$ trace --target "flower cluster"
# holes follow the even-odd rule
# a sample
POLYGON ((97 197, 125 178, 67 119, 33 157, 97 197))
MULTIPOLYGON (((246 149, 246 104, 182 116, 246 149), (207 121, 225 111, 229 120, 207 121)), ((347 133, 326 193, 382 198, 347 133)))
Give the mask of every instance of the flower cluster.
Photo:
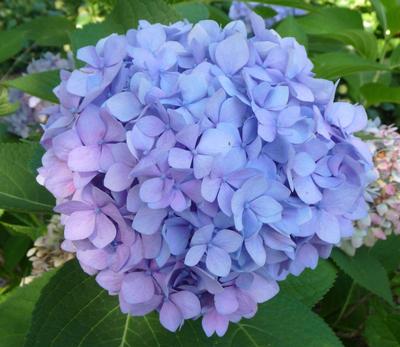
MULTIPOLYGON (((43 123, 46 119, 43 110, 51 104, 37 97, 31 96, 16 89, 11 89, 9 93, 10 102, 19 102, 20 106, 15 113, 2 119, 8 126, 9 131, 23 138, 29 137, 33 130, 39 129, 38 124, 43 123)), ((59 69, 72 69, 74 66, 72 56, 68 56, 68 59, 61 58, 59 54, 54 54, 50 52, 46 52, 40 59, 34 60, 27 66, 27 74, 30 74, 59 69)))
POLYGON ((230 19, 235 20, 241 20, 245 22, 250 32, 251 29, 251 15, 256 7, 267 7, 271 9, 277 13, 273 17, 265 19, 265 23, 267 28, 271 28, 277 23, 289 16, 297 16, 304 15, 306 12, 303 10, 290 7, 275 5, 270 5, 263 3, 254 2, 250 2, 232 1, 229 11, 229 15, 230 19))
POLYGON ((371 184, 367 190, 369 196, 368 200, 369 204, 369 215, 355 223, 355 229, 351 238, 342 240, 341 244, 341 248, 351 255, 355 254, 356 249, 364 245, 371 247, 379 240, 384 240, 393 233, 399 235, 400 231, 399 217, 400 213, 400 135, 394 126, 381 125, 378 118, 374 122, 370 122, 367 128, 363 133, 367 138, 370 137, 367 141, 372 153, 374 153, 374 161, 377 172, 378 179, 371 184))
POLYGON ((33 279, 54 268, 59 267, 69 260, 73 258, 73 254, 65 251, 61 249, 61 245, 63 238, 63 227, 61 223, 59 215, 53 215, 50 220, 47 226, 47 233, 35 240, 32 248, 28 250, 27 255, 28 259, 32 262, 32 270, 29 276, 23 278, 22 283, 24 285, 30 283, 33 279))
POLYGON ((268 300, 278 292, 277 281, 284 280, 288 274, 299 275, 306 267, 315 268, 319 257, 328 257, 332 248, 341 238, 352 234, 352 220, 366 216, 365 188, 371 179, 372 161, 367 147, 351 134, 364 128, 368 121, 363 107, 341 102, 333 102, 335 87, 330 81, 314 78, 311 65, 304 48, 292 38, 282 38, 266 28, 262 17, 251 15, 254 37, 248 38, 245 24, 240 21, 231 22, 222 29, 215 21, 206 20, 193 25, 180 22, 167 26, 140 21, 138 30, 128 30, 126 35, 112 35, 78 51, 78 58, 87 63, 83 69, 61 73, 61 84, 54 90, 60 101, 51 111, 42 142, 47 151, 37 180, 58 198, 57 211, 61 213, 65 229, 64 249, 74 251, 84 271, 96 275, 97 282, 112 295, 118 295, 122 312, 137 316, 158 310, 162 325, 173 332, 186 320, 202 316, 202 324, 207 335, 225 333, 229 323, 252 317, 256 312, 258 303, 268 300))

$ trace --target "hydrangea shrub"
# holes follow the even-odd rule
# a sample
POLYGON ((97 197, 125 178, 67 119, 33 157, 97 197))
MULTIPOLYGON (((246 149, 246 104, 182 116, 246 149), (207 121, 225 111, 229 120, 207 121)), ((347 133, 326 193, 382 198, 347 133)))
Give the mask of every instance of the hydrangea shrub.
POLYGON ((268 300, 278 293, 278 283, 290 274, 298 275, 306 268, 315 268, 319 257, 327 258, 333 246, 353 233, 353 221, 366 216, 365 188, 373 177, 373 165, 368 147, 352 134, 364 128, 367 122, 366 113, 361 106, 333 101, 335 87, 332 82, 315 78, 305 49, 292 38, 282 38, 273 31, 266 29, 262 18, 253 14, 251 18, 254 35, 248 39, 245 23, 235 20, 222 29, 215 21, 206 20, 194 25, 182 21, 168 26, 141 21, 137 30, 131 29, 124 35, 112 35, 78 51, 78 58, 86 63, 82 69, 61 73, 61 84, 54 90, 61 104, 51 109, 42 142, 46 150, 37 180, 56 196, 65 229, 64 248, 75 253, 84 271, 96 277, 98 283, 112 295, 118 296, 122 312, 136 317, 158 310, 162 326, 174 332, 188 319, 201 317, 205 334, 223 336, 229 324, 255 315, 258 304, 268 300))

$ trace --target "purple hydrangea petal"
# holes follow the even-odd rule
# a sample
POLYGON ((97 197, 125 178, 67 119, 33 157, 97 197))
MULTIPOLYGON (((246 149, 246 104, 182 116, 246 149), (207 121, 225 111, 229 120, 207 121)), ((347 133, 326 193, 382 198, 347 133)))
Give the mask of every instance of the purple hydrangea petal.
POLYGON ((88 210, 86 211, 77 211, 72 213, 68 218, 65 225, 65 237, 71 240, 82 240, 90 236, 93 232, 95 228, 95 216, 92 210, 88 210))
POLYGON ((121 286, 121 294, 126 302, 131 304, 135 304, 144 303, 152 299, 155 290, 153 281, 151 277, 147 275, 142 272, 134 272, 125 276, 121 286))
POLYGON ((206 250, 206 246, 204 245, 195 245, 190 248, 187 252, 185 258, 185 264, 189 266, 193 266, 197 265, 203 256, 206 250))
POLYGON ((207 251, 206 260, 206 265, 208 270, 212 273, 217 276, 228 276, 231 266, 231 259, 228 253, 224 250, 218 247, 210 246, 207 251))
POLYGON ((151 209, 143 205, 138 211, 134 218, 132 223, 132 227, 139 232, 146 235, 151 235, 158 231, 163 221, 167 214, 167 211, 164 209, 151 209))
POLYGON ((80 172, 88 172, 95 171, 99 170, 100 166, 100 156, 101 154, 100 147, 96 145, 90 146, 83 146, 73 149, 70 153, 68 159, 68 165, 72 170, 80 172))
POLYGON ((142 106, 137 98, 133 93, 129 92, 122 92, 111 97, 107 102, 107 106, 109 113, 119 120, 125 122, 133 119, 137 117, 140 113, 142 109, 142 106))
POLYGON ((199 299, 196 295, 189 291, 181 291, 171 295, 170 298, 175 304, 179 309, 184 319, 188 319, 193 318, 197 316, 201 313, 201 307, 199 299))
POLYGON ((235 291, 232 287, 228 287, 224 289, 224 291, 215 295, 214 299, 217 312, 223 315, 228 315, 234 313, 239 307, 239 303, 236 297, 236 295, 235 291))
POLYGON ((160 323, 167 329, 172 332, 175 332, 183 322, 183 317, 180 311, 176 305, 172 302, 164 302, 160 311, 160 323))
POLYGON ((234 231, 228 229, 224 229, 219 231, 218 231, 215 237, 213 238, 212 243, 216 246, 224 250, 229 253, 235 252, 235 251, 239 249, 243 241, 241 235, 234 231))
POLYGON ((89 238, 93 244, 95 246, 99 248, 103 248, 109 244, 113 241, 116 235, 116 229, 114 225, 109 218, 102 213, 96 214, 95 225, 95 230, 93 234, 89 238))
POLYGON ((294 178, 294 183, 296 192, 302 201, 303 201, 308 204, 314 204, 318 202, 322 199, 322 195, 320 191, 310 176, 304 177, 299 177, 301 176, 294 178))
POLYGON ((248 46, 246 41, 240 34, 235 34, 222 41, 217 45, 215 55, 216 61, 221 68, 225 73, 229 75, 233 75, 247 63, 249 59, 249 51, 248 46), (232 55, 234 55, 236 59, 232 59, 232 55))

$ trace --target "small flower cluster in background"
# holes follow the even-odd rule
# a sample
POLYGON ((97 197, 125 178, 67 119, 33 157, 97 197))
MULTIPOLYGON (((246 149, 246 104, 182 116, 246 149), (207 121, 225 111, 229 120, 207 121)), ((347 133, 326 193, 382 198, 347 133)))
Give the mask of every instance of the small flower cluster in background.
POLYGON ((61 245, 63 238, 64 227, 62 226, 59 215, 53 215, 47 226, 47 233, 35 240, 33 247, 28 251, 27 256, 32 263, 32 270, 29 276, 23 278, 21 283, 24 285, 29 283, 35 278, 52 269, 59 267, 69 260, 73 258, 74 255, 61 249, 61 245))
POLYGON ((377 172, 378 179, 370 185, 368 189, 369 199, 369 215, 355 223, 355 230, 352 237, 342 241, 341 248, 351 255, 355 254, 356 249, 364 245, 371 247, 375 244, 377 240, 384 240, 393 233, 399 235, 400 233, 400 225, 399 221, 400 215, 400 135, 395 127, 386 125, 381 125, 378 118, 374 121, 370 121, 368 128, 364 130, 362 136, 371 137, 367 141, 372 153, 374 153, 374 161, 377 172))
MULTIPOLYGON (((48 119, 44 112, 45 108, 50 106, 50 103, 42 100, 37 97, 31 96, 16 89, 9 89, 9 98, 11 103, 18 102, 20 106, 16 112, 6 117, 2 117, 1 121, 5 122, 8 126, 9 131, 23 138, 27 138, 34 132, 38 130, 40 123, 43 123, 48 119)), ((60 54, 54 54, 50 52, 46 52, 41 59, 34 60, 27 66, 27 74, 37 73, 46 71, 64 69, 73 69, 74 65, 72 55, 68 55, 67 59, 61 58, 60 54)))
POLYGON ((295 16, 304 15, 306 12, 303 10, 290 7, 274 5, 270 5, 262 3, 254 2, 249 2, 233 1, 229 10, 229 17, 233 20, 243 20, 250 31, 251 25, 250 15, 254 11, 256 7, 267 7, 271 9, 276 12, 276 15, 272 17, 264 19, 267 28, 271 28, 275 24, 279 22, 288 16, 295 16))

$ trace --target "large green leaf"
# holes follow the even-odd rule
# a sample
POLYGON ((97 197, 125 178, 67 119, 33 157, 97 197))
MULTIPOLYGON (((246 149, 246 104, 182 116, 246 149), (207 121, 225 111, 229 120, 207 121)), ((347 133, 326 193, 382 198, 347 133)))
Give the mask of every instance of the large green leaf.
POLYGON ((385 102, 400 104, 400 87, 391 87, 378 83, 369 83, 362 86, 360 90, 368 105, 366 106, 379 104, 385 102))
POLYGON ((308 306, 312 307, 319 301, 320 301, 333 285, 336 278, 336 269, 331 263, 325 260, 320 260, 317 268, 313 270, 309 269, 305 270, 300 276, 296 277, 291 275, 284 281, 280 283, 281 292, 289 296, 296 298, 308 306))
POLYGON ((378 50, 378 46, 376 37, 371 33, 364 30, 354 29, 349 29, 323 34, 321 35, 324 37, 337 40, 343 42, 344 44, 353 46, 356 50, 361 55, 372 60, 376 58, 378 50))
POLYGON ((253 11, 265 19, 273 17, 277 15, 277 13, 273 8, 268 6, 264 6, 263 4, 260 4, 258 5, 252 9, 253 11))
POLYGON ((321 8, 314 12, 298 18, 298 22, 308 34, 324 34, 335 33, 351 29, 362 30, 363 28, 361 14, 357 11, 345 8, 333 7, 327 7, 325 8, 321 8))
POLYGON ((391 68, 399 68, 400 66, 400 45, 398 45, 398 46, 394 48, 391 54, 390 58, 390 62, 391 68))
POLYGON ((365 327, 364 335, 368 343, 368 347, 400 347, 400 314, 397 312, 391 312, 384 310, 381 306, 381 308, 375 310, 367 319, 365 327))
POLYGON ((279 23, 276 29, 277 32, 283 37, 295 37, 298 42, 306 47, 308 46, 308 39, 307 35, 301 26, 298 24, 296 18, 295 20, 293 16, 289 16, 279 23))
POLYGON ((15 289, 12 293, 8 294, 5 300, 0 303, 0 347, 22 347, 24 344, 25 337, 30 325, 32 311, 41 291, 44 286, 54 274, 54 270, 43 275, 39 278, 35 280, 29 285, 15 289))
POLYGON ((18 137, 8 131, 7 124, 1 123, 0 124, 0 145, 4 142, 16 142, 18 139, 18 137))
POLYGON ((125 31, 137 27, 139 20, 147 20, 154 23, 160 23, 167 24, 175 22, 183 18, 170 6, 166 4, 163 0, 118 0, 113 11, 107 19, 119 24, 120 24, 125 31))
POLYGON ((33 212, 50 212, 54 204, 54 200, 50 194, 41 186, 36 182, 35 175, 31 170, 29 166, 29 161, 36 151, 41 147, 37 144, 27 143, 3 143, 0 147, 0 208, 4 208, 10 210, 15 210, 33 212))
POLYGON ((369 71, 381 71, 388 70, 387 66, 361 57, 357 55, 343 52, 332 52, 315 55, 312 59, 314 66, 314 70, 319 78, 335 79, 355 73, 369 71))
POLYGON ((12 234, 19 235, 24 235, 29 237, 33 241, 44 234, 46 230, 45 227, 36 226, 32 226, 15 224, 8 223, 0 221, 0 224, 8 231, 12 234))
POLYGON ((211 20, 215 20, 216 21, 222 26, 224 26, 230 22, 230 19, 226 12, 216 7, 211 5, 207 5, 209 12, 209 16, 211 20))
POLYGON ((68 42, 68 33, 74 29, 74 25, 72 21, 62 16, 50 16, 46 17, 39 17, 25 23, 18 27, 21 31, 25 32, 27 38, 33 40, 36 45, 43 46, 54 46, 58 47, 68 42))
POLYGON ((31 239, 24 235, 11 235, 7 240, 4 246, 3 256, 4 258, 4 267, 7 271, 11 272, 25 256, 28 250, 32 243, 31 239))
POLYGON ((9 87, 13 87, 21 90, 33 96, 56 103, 57 99, 53 92, 54 87, 58 85, 60 81, 59 76, 59 71, 57 70, 43 72, 26 75, 12 80, 4 81, 3 84, 9 87))
POLYGON ((400 31, 400 4, 398 1, 392 0, 383 0, 382 3, 384 4, 387 21, 387 24, 388 28, 393 36, 399 33, 400 31))
POLYGON ((186 1, 174 5, 173 7, 178 14, 183 18, 187 19, 188 21, 192 23, 196 23, 200 21, 201 20, 208 19, 210 14, 209 15, 209 10, 207 6, 198 1, 186 1))
POLYGON ((58 272, 44 289, 36 307, 25 347, 64 347, 78 346, 82 347, 153 346, 194 346, 198 347, 219 346, 251 346, 302 347, 341 346, 340 342, 326 324, 303 304, 283 293, 267 303, 260 306, 258 314, 250 320, 243 319, 237 324, 231 324, 227 334, 222 338, 206 338, 200 326, 200 321, 186 321, 181 331, 173 334, 167 331, 159 324, 157 314, 152 314, 145 317, 129 317, 120 313, 117 298, 110 296, 98 286, 94 279, 84 274, 75 261, 68 263, 58 272))
POLYGON ((387 273, 381 263, 364 247, 357 250, 356 255, 351 257, 338 249, 335 249, 332 253, 332 257, 336 264, 359 285, 387 301, 389 304, 393 305, 393 300, 390 288, 390 285, 387 273))
POLYGON ((12 57, 20 51, 23 47, 25 40, 25 36, 23 31, 17 30, 10 30, 8 31, 1 31, 0 34, 0 63, 12 57))
POLYGON ((100 39, 108 36, 113 33, 117 32, 119 33, 123 32, 122 26, 112 21, 107 21, 99 23, 93 23, 86 25, 81 29, 76 29, 70 33, 70 39, 73 51, 76 52, 79 48, 90 45, 95 45, 100 39))
POLYGON ((369 251, 372 256, 379 260, 379 261, 385 268, 389 272, 395 271, 400 265, 400 238, 397 234, 392 234, 385 240, 379 240, 369 251))

